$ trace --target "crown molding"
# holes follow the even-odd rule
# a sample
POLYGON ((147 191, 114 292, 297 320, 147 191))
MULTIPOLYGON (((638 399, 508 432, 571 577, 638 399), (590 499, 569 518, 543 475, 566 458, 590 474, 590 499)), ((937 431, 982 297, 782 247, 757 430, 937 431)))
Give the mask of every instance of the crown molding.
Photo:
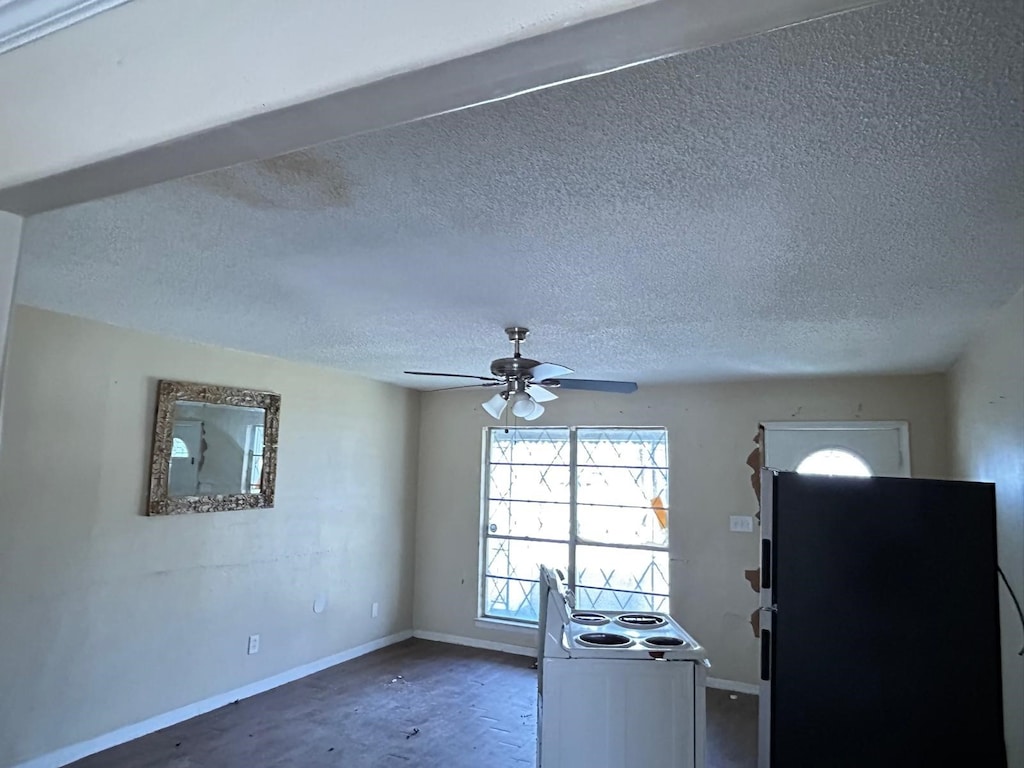
POLYGON ((124 3, 129 0, 0 0, 0 54, 6 52, 124 3))

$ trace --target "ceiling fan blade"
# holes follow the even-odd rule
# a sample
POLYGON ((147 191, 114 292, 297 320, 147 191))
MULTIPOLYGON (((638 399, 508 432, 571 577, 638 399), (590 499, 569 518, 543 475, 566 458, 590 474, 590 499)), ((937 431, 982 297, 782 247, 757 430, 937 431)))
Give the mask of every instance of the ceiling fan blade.
POLYGON ((471 375, 431 372, 415 371, 404 371, 404 374, 430 376, 436 376, 460 378, 469 378, 487 382, 500 382, 500 380, 493 377, 484 377, 471 375))
POLYGON ((534 381, 539 382, 545 379, 551 379, 572 374, 573 370, 563 366, 547 362, 543 362, 526 371, 532 377, 534 381))
POLYGON ((527 386, 527 391, 534 401, 538 403, 547 402, 551 400, 557 399, 557 395, 537 384, 531 384, 527 386))
POLYGON ((470 388, 484 388, 498 386, 503 384, 503 382, 497 381, 491 382, 486 382, 475 384, 471 384, 433 389, 424 391, 431 392, 435 392, 455 390, 460 390, 470 388))
POLYGON ((635 392, 638 388, 635 382, 578 379, 567 379, 546 379, 540 383, 546 386, 556 386, 562 389, 569 389, 627 394, 635 392))

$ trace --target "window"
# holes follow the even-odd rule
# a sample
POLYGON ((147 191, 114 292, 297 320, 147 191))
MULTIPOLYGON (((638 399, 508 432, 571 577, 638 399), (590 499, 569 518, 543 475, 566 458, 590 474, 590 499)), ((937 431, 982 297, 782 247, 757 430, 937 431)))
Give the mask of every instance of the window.
POLYGON ((484 497, 484 518, 481 616, 536 623, 538 616, 538 572, 540 563, 562 569, 581 609, 669 611, 668 456, 666 430, 658 428, 494 428, 488 429, 484 497))
POLYGON ((860 457, 849 451, 837 448, 814 451, 800 462, 796 469, 798 473, 806 474, 869 477, 873 474, 871 469, 860 457))
POLYGON ((909 425, 906 421, 857 421, 832 422, 766 422, 761 425, 764 430, 764 466, 778 470, 830 475, 911 477, 909 425))
POLYGON ((172 443, 171 458, 187 458, 190 456, 187 444, 179 437, 173 437, 172 443))
POLYGON ((243 486, 248 488, 247 493, 260 493, 263 463, 264 441, 264 425, 253 425, 248 428, 247 442, 248 446, 247 477, 243 486))

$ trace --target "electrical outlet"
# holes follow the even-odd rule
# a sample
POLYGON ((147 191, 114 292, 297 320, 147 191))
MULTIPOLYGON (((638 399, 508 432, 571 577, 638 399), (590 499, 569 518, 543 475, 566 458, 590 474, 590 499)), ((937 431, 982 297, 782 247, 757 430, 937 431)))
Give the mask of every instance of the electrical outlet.
POLYGON ((260 634, 249 635, 248 642, 248 647, 247 654, 252 655, 258 653, 260 644, 260 634))
POLYGON ((373 602, 371 606, 371 618, 377 618, 379 614, 379 602, 373 602))
POLYGON ((730 516, 730 531, 737 532, 753 532, 753 517, 749 516, 730 516))

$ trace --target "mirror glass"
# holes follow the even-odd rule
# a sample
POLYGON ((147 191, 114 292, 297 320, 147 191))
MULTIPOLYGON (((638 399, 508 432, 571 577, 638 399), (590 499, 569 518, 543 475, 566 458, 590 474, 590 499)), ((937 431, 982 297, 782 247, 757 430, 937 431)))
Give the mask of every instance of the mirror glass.
POLYGON ((169 497, 226 495, 231 494, 260 494, 263 467, 265 412, 263 408, 216 404, 183 400, 176 400, 173 409, 172 437, 167 488, 169 497))

